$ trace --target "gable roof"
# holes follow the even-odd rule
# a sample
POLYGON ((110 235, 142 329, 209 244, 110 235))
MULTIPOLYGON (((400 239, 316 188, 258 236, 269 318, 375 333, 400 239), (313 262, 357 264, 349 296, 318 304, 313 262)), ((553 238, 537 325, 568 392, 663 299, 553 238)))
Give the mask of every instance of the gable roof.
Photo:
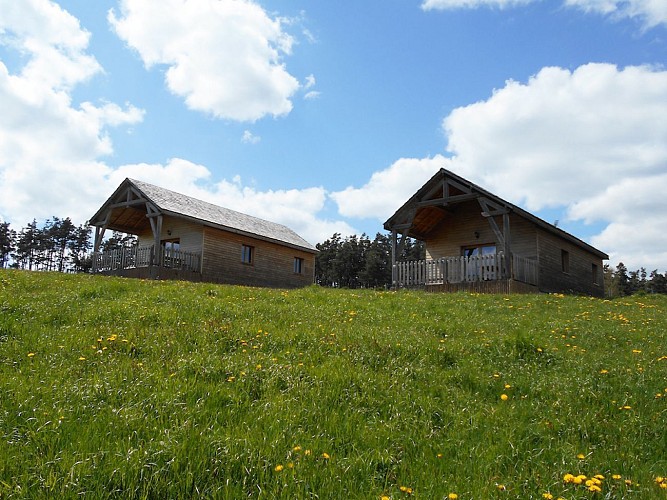
POLYGON ((127 178, 122 183, 91 219, 88 224, 95 226, 104 226, 114 230, 131 233, 150 227, 146 211, 190 220, 207 226, 293 247, 313 253, 317 252, 316 248, 309 243, 288 227, 219 206, 142 181, 127 178))
POLYGON ((605 260, 609 259, 608 255, 578 238, 488 191, 448 170, 442 168, 428 181, 384 223, 384 228, 390 231, 395 228, 400 232, 419 239, 434 226, 433 220, 440 221, 434 215, 438 206, 442 207, 472 200, 483 200, 482 203, 487 203, 493 210, 490 215, 496 215, 503 211, 516 214, 545 230, 582 248, 605 260))

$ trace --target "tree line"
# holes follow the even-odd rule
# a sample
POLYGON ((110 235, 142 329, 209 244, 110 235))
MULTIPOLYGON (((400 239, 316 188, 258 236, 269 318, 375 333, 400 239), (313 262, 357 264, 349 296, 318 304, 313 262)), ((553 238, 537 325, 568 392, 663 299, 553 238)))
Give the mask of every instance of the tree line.
POLYGON ((634 271, 629 271, 621 261, 614 270, 608 265, 604 265, 605 287, 605 291, 608 296, 612 297, 627 296, 639 293, 645 293, 652 294, 654 293, 667 294, 667 272, 664 274, 659 273, 657 269, 648 273, 644 267, 634 271))
MULTIPOLYGON (((0 268, 13 268, 29 270, 71 272, 90 272, 92 266, 91 251, 93 245, 91 239, 92 229, 86 224, 74 225, 69 217, 62 219, 54 216, 39 226, 35 219, 20 230, 14 230, 8 222, 0 222, 0 268)), ((344 237, 339 233, 334 233, 330 238, 315 246, 320 252, 316 255, 315 268, 316 283, 322 286, 350 288, 384 288, 392 285, 391 235, 379 233, 371 240, 365 233, 360 236, 353 235, 344 237)), ((667 273, 663 274, 655 270, 648 272, 644 267, 630 272, 622 262, 615 269, 608 265, 604 266, 605 290, 609 297, 627 296, 639 293, 667 293, 667 273)), ((101 243, 101 251, 136 247, 137 237, 114 231, 111 236, 101 243)), ((426 258, 423 242, 408 238, 397 260, 420 260, 426 258)))
MULTIPOLYGON (((69 217, 64 219, 53 217, 46 220, 42 225, 38 225, 35 219, 24 227, 17 231, 12 228, 8 222, 0 222, 0 267, 42 271, 77 272, 90 272, 92 265, 92 261, 90 252, 92 248, 91 236, 92 230, 88 224, 74 225, 69 217)), ((105 251, 136 245, 136 237, 115 232, 101 244, 101 249, 105 251)))
MULTIPOLYGON (((332 237, 315 246, 320 252, 316 255, 315 270, 316 283, 323 286, 351 288, 379 288, 392 286, 392 276, 391 235, 378 233, 372 241, 365 233, 358 237, 354 235, 343 238, 340 233, 334 233, 332 237)), ((396 257, 400 260, 418 260, 426 258, 423 242, 407 238, 401 254, 396 257)))

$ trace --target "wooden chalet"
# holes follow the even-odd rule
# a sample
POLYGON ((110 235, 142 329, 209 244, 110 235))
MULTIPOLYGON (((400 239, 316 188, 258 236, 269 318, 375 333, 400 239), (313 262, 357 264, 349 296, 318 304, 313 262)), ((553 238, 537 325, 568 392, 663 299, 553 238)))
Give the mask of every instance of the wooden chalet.
POLYGON ((247 285, 291 288, 309 285, 314 282, 316 249, 292 230, 284 226, 221 207, 138 180, 125 179, 88 223, 96 228, 93 259, 93 272, 151 279, 177 279, 247 285), (138 246, 130 250, 99 251, 107 229, 138 236, 138 246))
POLYGON ((608 255, 570 234, 445 169, 441 169, 391 217, 384 223, 384 228, 392 233, 393 286, 397 288, 406 287, 422 287, 434 291, 450 291, 467 290, 479 292, 510 293, 523 292, 552 292, 586 294, 596 296, 604 296, 603 273, 603 260, 609 259, 608 255), (426 249, 426 260, 404 262, 398 261, 406 236, 423 241, 426 249))

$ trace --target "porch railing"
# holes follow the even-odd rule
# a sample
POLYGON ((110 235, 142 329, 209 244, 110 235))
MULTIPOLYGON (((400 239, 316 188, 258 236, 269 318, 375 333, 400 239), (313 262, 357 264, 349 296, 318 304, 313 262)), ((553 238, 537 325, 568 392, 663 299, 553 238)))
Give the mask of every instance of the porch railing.
POLYGON ((512 268, 508 274, 505 264, 504 254, 502 252, 494 254, 472 256, 446 257, 433 260, 425 260, 397 262, 394 267, 394 278, 395 286, 402 287, 413 287, 429 285, 483 281, 493 281, 511 277, 516 280, 533 285, 537 285, 537 264, 535 260, 514 255, 512 261, 512 268))
POLYGON ((137 268, 142 268, 154 266, 200 272, 201 253, 187 252, 179 250, 167 249, 162 248, 159 252, 155 252, 155 246, 147 246, 143 247, 125 248, 109 251, 93 253, 93 272, 105 272, 137 268))

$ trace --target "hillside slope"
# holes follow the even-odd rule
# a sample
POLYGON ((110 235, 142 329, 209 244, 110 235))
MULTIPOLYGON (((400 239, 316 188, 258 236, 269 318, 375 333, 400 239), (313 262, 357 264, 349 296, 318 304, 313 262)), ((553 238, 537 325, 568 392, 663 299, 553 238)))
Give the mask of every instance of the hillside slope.
POLYGON ((552 295, 512 296, 335 290, 315 287, 291 291, 172 282, 151 282, 79 275, 0 271, 0 498, 89 497, 173 498, 199 496, 214 498, 445 498, 452 493, 463 498, 591 498, 599 487, 599 498, 667 498, 667 405, 667 297, 647 296, 612 301, 552 295))

